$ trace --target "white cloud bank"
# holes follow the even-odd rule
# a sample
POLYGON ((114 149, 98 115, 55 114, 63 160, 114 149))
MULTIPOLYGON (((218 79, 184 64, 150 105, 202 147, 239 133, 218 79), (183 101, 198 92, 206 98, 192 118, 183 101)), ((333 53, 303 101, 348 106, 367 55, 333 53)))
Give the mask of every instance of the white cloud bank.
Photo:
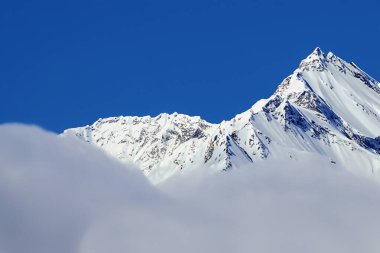
POLYGON ((126 168, 97 150, 76 140, 63 139, 34 127, 15 125, 2 125, 0 129, 0 253, 36 252, 41 253, 78 253, 131 252, 180 253, 195 252, 222 253, 227 252, 248 253, 340 252, 344 253, 357 252, 380 253, 380 185, 369 180, 351 175, 342 169, 325 164, 317 158, 310 158, 310 162, 289 164, 285 168, 281 162, 260 164, 253 167, 201 178, 191 175, 173 180, 156 189, 134 168, 126 168))

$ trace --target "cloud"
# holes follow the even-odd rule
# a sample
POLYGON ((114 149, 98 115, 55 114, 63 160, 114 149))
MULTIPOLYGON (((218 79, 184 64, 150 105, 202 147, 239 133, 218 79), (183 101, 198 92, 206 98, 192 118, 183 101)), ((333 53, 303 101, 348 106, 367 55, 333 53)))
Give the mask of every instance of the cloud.
POLYGON ((230 173, 217 175, 212 178, 206 178, 195 187, 188 185, 185 179, 162 186, 167 193, 173 193, 181 185, 189 186, 174 196, 184 201, 184 196, 189 201, 188 205, 202 207, 204 213, 213 213, 221 220, 219 232, 223 230, 221 240, 235 252, 379 252, 380 244, 377 239, 380 232, 380 194, 378 184, 370 180, 352 175, 342 168, 332 167, 317 157, 310 157, 308 162, 287 162, 285 167, 283 163, 274 161, 261 163, 230 173))
POLYGON ((4 252, 76 252, 78 244, 90 225, 109 212, 123 207, 128 204, 132 209, 137 207, 144 209, 144 205, 150 205, 152 197, 158 201, 157 193, 137 170, 127 169, 104 155, 103 153, 75 140, 60 138, 37 128, 18 125, 5 125, 0 128, 0 233, 0 244, 4 252))
MULTIPOLYGON (((157 187, 152 186, 137 169, 121 165, 98 150, 74 139, 61 138, 35 127, 16 125, 2 125, 0 131, 0 253, 40 252, 58 253, 143 252, 243 252, 346 252, 380 252, 380 186, 376 182, 355 176, 316 157, 310 157, 308 162, 283 163, 274 161, 254 164, 254 166, 215 175, 191 174, 173 179, 157 187)), ((198 172, 208 169, 202 167, 198 172)))

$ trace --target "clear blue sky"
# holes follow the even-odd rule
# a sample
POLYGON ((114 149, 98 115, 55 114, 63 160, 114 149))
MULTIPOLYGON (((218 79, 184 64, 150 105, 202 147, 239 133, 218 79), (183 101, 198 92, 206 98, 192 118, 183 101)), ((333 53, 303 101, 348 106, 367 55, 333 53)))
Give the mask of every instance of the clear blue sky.
POLYGON ((155 115, 161 112, 177 112, 200 116, 211 122, 219 122, 247 109, 258 99, 270 96, 281 81, 297 67, 299 62, 318 45, 325 51, 331 51, 349 61, 353 61, 376 79, 380 80, 380 5, 377 0, 317 1, 254 0, 150 1, 20 1, 0 1, 0 122, 20 122, 36 124, 58 133, 66 128, 89 124, 101 117, 125 115, 155 115))

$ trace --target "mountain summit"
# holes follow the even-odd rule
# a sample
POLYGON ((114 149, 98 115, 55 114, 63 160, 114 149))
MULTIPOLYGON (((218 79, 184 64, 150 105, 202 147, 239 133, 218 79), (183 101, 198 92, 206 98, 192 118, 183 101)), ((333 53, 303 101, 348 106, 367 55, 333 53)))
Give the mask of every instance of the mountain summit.
POLYGON ((332 53, 324 54, 320 48, 316 48, 306 59, 302 60, 298 68, 280 84, 275 92, 270 98, 260 100, 249 109, 230 120, 217 124, 209 123, 199 117, 193 117, 181 114, 161 114, 155 117, 116 117, 100 119, 90 126, 69 129, 64 131, 63 136, 74 135, 82 140, 97 146, 123 162, 136 164, 154 183, 160 182, 181 171, 205 168, 218 171, 236 168, 262 160, 273 159, 292 159, 299 160, 306 159, 308 153, 320 155, 329 160, 333 166, 337 164, 357 173, 371 174, 380 179, 380 84, 354 64, 346 62, 332 53))

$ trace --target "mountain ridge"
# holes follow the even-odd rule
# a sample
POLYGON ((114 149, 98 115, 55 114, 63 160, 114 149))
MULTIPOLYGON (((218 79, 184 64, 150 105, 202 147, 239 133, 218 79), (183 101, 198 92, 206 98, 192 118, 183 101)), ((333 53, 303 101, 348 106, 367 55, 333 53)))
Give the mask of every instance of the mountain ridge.
POLYGON ((374 174, 377 179, 380 175, 380 84, 354 64, 347 62, 330 52, 326 55, 318 46, 308 57, 302 60, 297 69, 282 81, 272 96, 258 101, 248 110, 218 124, 209 123, 198 116, 191 116, 176 113, 170 114, 163 113, 153 117, 122 116, 100 119, 90 126, 68 129, 62 135, 73 135, 102 149, 123 162, 136 164, 152 182, 158 183, 184 170, 189 171, 206 167, 216 171, 233 169, 262 160, 283 158, 290 159, 302 159, 304 153, 313 153, 326 157, 333 165, 337 163, 352 171, 367 174, 374 174))

